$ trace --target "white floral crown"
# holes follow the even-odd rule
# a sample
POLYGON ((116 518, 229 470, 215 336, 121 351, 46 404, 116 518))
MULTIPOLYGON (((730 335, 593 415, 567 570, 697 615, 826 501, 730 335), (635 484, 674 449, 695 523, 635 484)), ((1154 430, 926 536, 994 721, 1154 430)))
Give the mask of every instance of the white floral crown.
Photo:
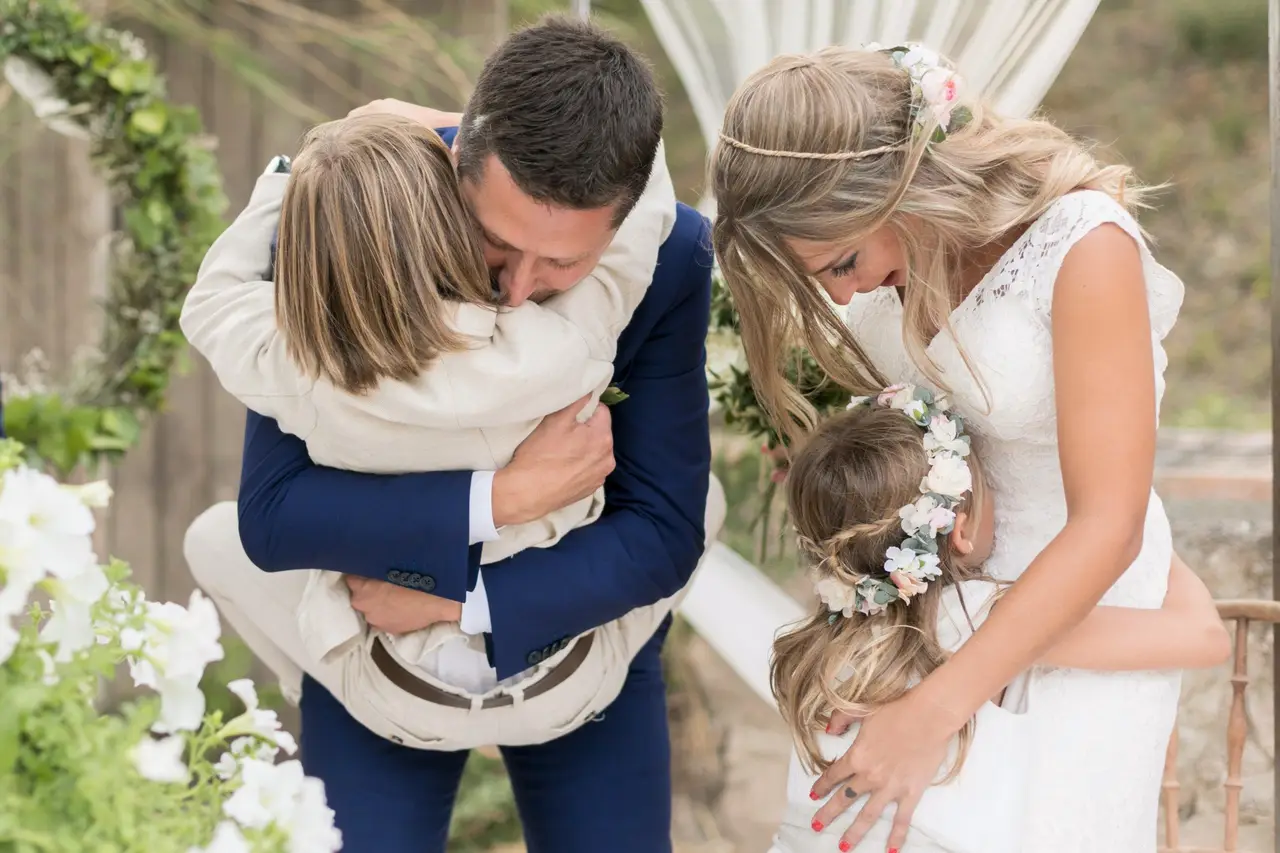
POLYGON ((963 80, 953 68, 949 68, 939 53, 920 44, 912 43, 887 48, 876 43, 865 45, 866 50, 887 53, 895 65, 908 73, 912 87, 912 117, 914 134, 922 134, 930 128, 931 120, 936 121, 930 141, 935 143, 944 141, 948 133, 965 125, 972 119, 971 110, 958 104, 963 88, 963 80))
POLYGON ((831 612, 830 621, 834 622, 841 614, 849 618, 856 612, 866 616, 875 616, 897 600, 908 604, 912 597, 927 590, 930 581, 941 575, 938 536, 950 533, 955 525, 957 507, 973 487, 972 474, 966 459, 971 450, 961 417, 951 412, 948 401, 926 389, 906 384, 888 386, 876 397, 853 397, 847 408, 872 405, 901 411, 917 425, 924 428, 923 443, 930 469, 919 485, 920 498, 898 510, 902 529, 908 535, 901 545, 887 548, 884 569, 887 577, 861 575, 852 583, 829 574, 815 581, 815 591, 831 612))

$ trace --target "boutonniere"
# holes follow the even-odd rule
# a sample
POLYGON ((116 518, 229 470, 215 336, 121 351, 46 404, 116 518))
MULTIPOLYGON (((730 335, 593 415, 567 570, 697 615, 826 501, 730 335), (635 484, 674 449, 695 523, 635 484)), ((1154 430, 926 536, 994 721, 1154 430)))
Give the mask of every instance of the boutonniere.
POLYGON ((610 385, 602 394, 599 401, 606 406, 613 406, 622 402, 629 398, 629 395, 616 386, 610 385))

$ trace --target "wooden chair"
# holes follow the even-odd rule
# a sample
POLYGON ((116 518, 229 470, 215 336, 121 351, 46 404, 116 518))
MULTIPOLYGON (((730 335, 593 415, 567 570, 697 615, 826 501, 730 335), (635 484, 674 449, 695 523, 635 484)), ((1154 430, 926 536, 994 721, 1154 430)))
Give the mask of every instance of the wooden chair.
POLYGON ((1247 728, 1245 691, 1249 681, 1247 668, 1248 630, 1252 622, 1280 624, 1280 602, 1264 600, 1231 600, 1218 602, 1218 611, 1224 621, 1235 623, 1235 637, 1231 677, 1232 697, 1227 726, 1227 774, 1225 782, 1224 836, 1221 848, 1190 848, 1180 846, 1179 789, 1177 774, 1178 730, 1176 726, 1169 742, 1162 785, 1162 797, 1165 814, 1165 846, 1160 848, 1159 853, 1238 853, 1240 799, 1242 786, 1241 775, 1247 728))

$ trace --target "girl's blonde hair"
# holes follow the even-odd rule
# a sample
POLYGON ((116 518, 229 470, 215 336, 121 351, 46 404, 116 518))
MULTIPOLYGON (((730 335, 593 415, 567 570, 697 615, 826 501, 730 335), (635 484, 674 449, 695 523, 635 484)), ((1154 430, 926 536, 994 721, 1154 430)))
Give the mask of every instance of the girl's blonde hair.
MULTIPOLYGON (((899 510, 920 498, 920 483, 929 471, 923 431, 899 410, 876 407, 858 407, 826 420, 792 461, 787 480, 789 511, 815 582, 829 576, 851 585, 861 577, 885 578, 886 551, 905 539, 899 510)), ((940 596, 947 585, 982 576, 981 568, 964 565, 946 536, 939 536, 940 577, 908 602, 894 602, 876 616, 831 614, 819 600, 809 618, 775 640, 771 665, 771 688, 809 772, 827 767, 815 736, 834 709, 861 715, 902 697, 910 686, 942 664, 948 653, 938 643, 937 626, 940 596)), ((974 455, 969 455, 973 486, 956 511, 968 514, 966 524, 979 525, 985 489, 974 455)), ((967 727, 961 734, 961 760, 970 737, 967 727)))
POLYGON ((322 376, 344 391, 361 394, 383 379, 411 380, 439 354, 463 348, 463 339, 450 324, 449 302, 493 304, 490 279, 475 225, 460 192, 449 149, 433 130, 401 116, 369 115, 327 122, 307 133, 290 175, 281 213, 275 273, 277 317, 290 355, 310 377, 322 376))
POLYGON ((717 205, 714 239, 717 258, 741 319, 741 332, 757 396, 774 422, 794 440, 815 426, 815 410, 784 377, 783 362, 792 345, 805 345, 828 375, 855 394, 866 394, 886 384, 784 239, 858 242, 883 226, 900 238, 907 263, 903 337, 913 360, 938 388, 948 388, 925 350, 933 335, 948 328, 948 318, 958 301, 962 263, 977 248, 990 246, 1041 216, 1054 201, 1078 189, 1100 189, 1130 208, 1140 204, 1144 192, 1125 166, 1102 166, 1085 147, 1047 121, 1007 119, 992 112, 978 100, 964 102, 973 116, 963 127, 953 127, 942 142, 930 142, 936 123, 914 134, 911 77, 884 52, 831 47, 810 55, 782 55, 748 78, 727 105, 720 141, 710 159, 709 180, 717 205), (788 156, 797 152, 854 155, 834 159, 788 156))

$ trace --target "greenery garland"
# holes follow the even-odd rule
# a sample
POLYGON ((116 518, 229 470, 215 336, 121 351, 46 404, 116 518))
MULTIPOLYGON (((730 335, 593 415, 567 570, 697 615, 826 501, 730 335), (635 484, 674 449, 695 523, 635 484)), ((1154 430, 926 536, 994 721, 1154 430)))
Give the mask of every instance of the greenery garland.
MULTIPOLYGON (((769 543, 774 533, 771 516, 779 484, 784 480, 788 463, 786 437, 778 432, 757 398, 749 374, 740 357, 721 368, 708 367, 708 385, 723 414, 725 425, 757 440, 771 464, 761 466, 761 504, 750 526, 758 533, 755 560, 762 564, 770 554, 769 543)), ((784 374, 814 407, 820 418, 842 410, 850 401, 851 393, 829 378, 810 353, 802 347, 792 347, 785 364, 784 374)), ((711 315, 709 343, 727 338, 739 346, 740 331, 739 318, 730 293, 717 268, 713 273, 711 315)), ((785 512, 780 530, 786 530, 785 512)))
MULTIPOLYGON (((786 441, 769 418, 755 395, 748 370, 740 362, 727 365, 722 372, 709 369, 709 386, 722 411, 726 425, 760 440, 763 448, 772 451, 786 446, 786 441)), ((808 351, 800 347, 792 347, 784 371, 787 378, 814 407, 821 417, 844 408, 850 400, 850 392, 831 380, 808 351)), ((711 335, 730 335, 736 340, 740 334, 739 318, 729 291, 717 269, 712 280, 711 335)))
POLYGON ((72 122, 90 137, 92 155, 107 178, 123 222, 123 231, 115 236, 102 346, 91 362, 78 365, 66 386, 60 390, 16 389, 4 401, 5 432, 28 447, 30 456, 65 474, 83 463, 91 468, 119 457, 137 442, 144 418, 162 408, 171 374, 186 349, 178 324, 183 298, 208 247, 224 227, 222 216, 226 206, 219 171, 195 109, 173 106, 166 101, 163 81, 136 38, 100 24, 69 0, 0 0, 0 65, 10 58, 26 62, 49 78, 56 96, 71 106, 56 119, 72 122))

